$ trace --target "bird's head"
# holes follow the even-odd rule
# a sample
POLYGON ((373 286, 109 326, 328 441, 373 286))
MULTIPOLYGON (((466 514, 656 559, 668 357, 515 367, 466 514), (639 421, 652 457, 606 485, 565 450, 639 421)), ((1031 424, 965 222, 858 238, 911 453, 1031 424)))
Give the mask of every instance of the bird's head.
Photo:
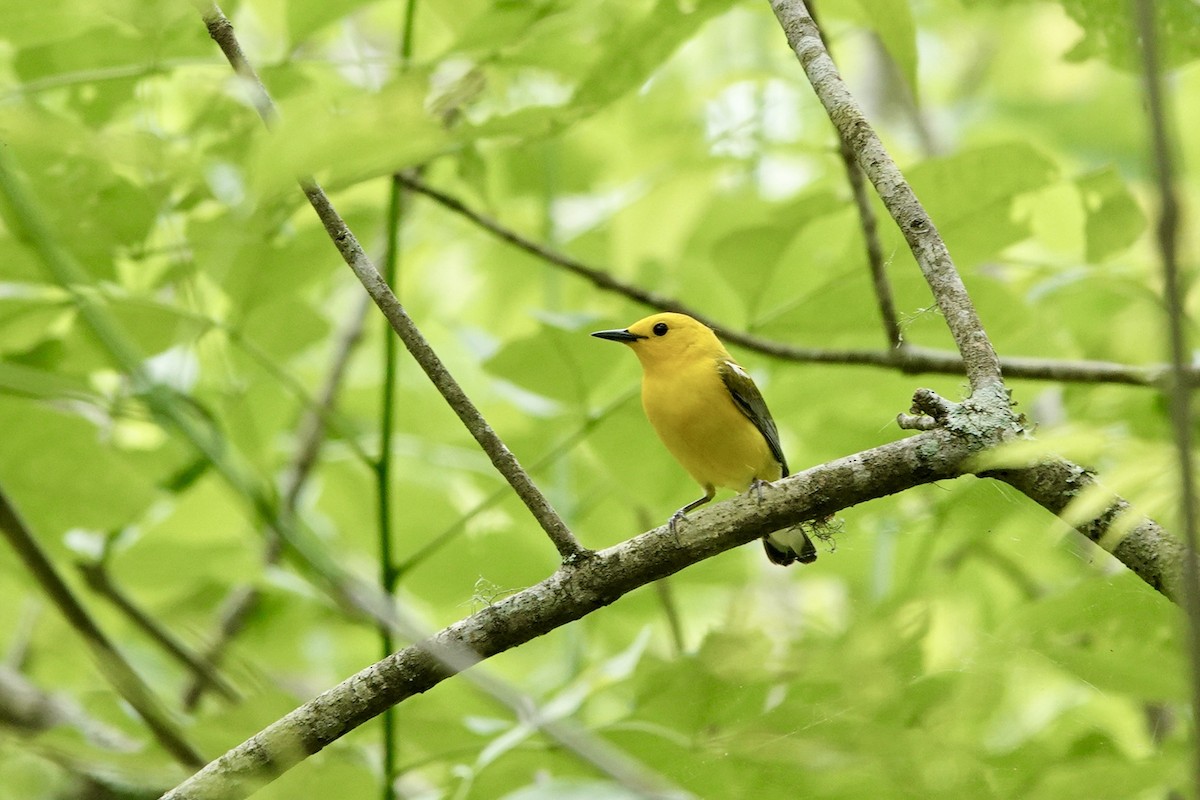
POLYGON ((590 335, 627 344, 634 351, 645 369, 684 363, 691 359, 729 357, 723 346, 709 327, 684 314, 669 312, 663 312, 646 317, 623 329, 599 331, 590 335))

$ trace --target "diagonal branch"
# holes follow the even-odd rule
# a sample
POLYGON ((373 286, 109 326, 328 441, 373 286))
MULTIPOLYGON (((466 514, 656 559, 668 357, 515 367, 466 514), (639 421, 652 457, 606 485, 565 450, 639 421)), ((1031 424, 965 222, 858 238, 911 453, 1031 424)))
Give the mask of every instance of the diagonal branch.
POLYGON ((34 536, 2 490, 0 490, 0 532, 44 590, 50 599, 87 645, 101 672, 123 699, 131 706, 163 748, 181 765, 194 768, 204 764, 205 760, 185 738, 178 726, 147 683, 143 680, 100 628, 60 575, 34 536))
POLYGON ((236 701, 242 699, 239 692, 210 660, 192 651, 169 629, 140 606, 113 581, 108 569, 106 552, 101 559, 94 561, 79 561, 76 566, 90 589, 110 603, 150 639, 188 670, 195 682, 217 692, 228 701, 236 701))
MULTIPOLYGON (((361 672, 292 713, 209 765, 167 795, 168 799, 242 796, 399 701, 426 690, 475 662, 442 657, 446 650, 483 659, 521 644, 609 604, 631 590, 776 529, 808 519, 824 517, 850 505, 963 473, 970 458, 1011 432, 1011 413, 1001 390, 999 365, 940 240, 922 236, 933 229, 917 204, 916 227, 905 231, 915 249, 932 249, 932 261, 919 261, 947 317, 963 355, 974 391, 972 400, 960 405, 934 401, 928 392, 918 410, 941 423, 926 433, 813 468, 780 482, 759 502, 744 496, 696 513, 682 540, 657 529, 562 568, 537 585, 510 597, 361 672)), ((305 182, 305 190, 346 259, 385 313, 392 317, 372 286, 383 283, 315 183, 305 182)), ((1031 474, 1026 492, 1047 506, 1062 510, 1076 494, 1080 478, 1068 464, 1061 483, 1038 479, 1037 468, 1005 474, 1015 482, 1031 474)), ((1149 583, 1170 596, 1178 584, 1178 563, 1150 558, 1129 565, 1149 583)), ((1150 523, 1126 533, 1115 549, 1141 552, 1130 543, 1147 541, 1162 530, 1150 523)), ((1113 516, 1081 525, 1088 531, 1117 531, 1113 516)), ((862 164, 878 187, 880 171, 862 164)), ((1168 552, 1147 546, 1153 554, 1168 552)), ((808 53, 811 45, 795 46, 808 53)))
MULTIPOLYGON (((487 455, 496 469, 508 482, 551 540, 564 561, 570 563, 587 556, 589 551, 580 544, 501 439, 489 425, 426 340, 360 245, 355 236, 314 179, 306 177, 300 180, 300 185, 346 264, 350 267, 414 359, 487 455)), ((242 51, 231 24, 214 2, 202 6, 202 15, 210 34, 237 73, 249 81, 254 90, 254 104, 264 122, 269 126, 276 117, 275 108, 264 86, 242 51)))
POLYGON ((846 87, 822 42, 818 29, 802 0, 771 0, 772 8, 815 91, 846 146, 856 154, 859 164, 876 189, 885 206, 904 235, 944 317, 964 362, 967 376, 973 392, 1002 383, 1000 361, 982 325, 944 243, 932 221, 866 119, 861 109, 846 87))
MULTIPOLYGON (((899 370, 908 374, 964 374, 963 360, 957 353, 908 345, 888 351, 862 350, 833 350, 790 345, 730 328, 672 297, 649 291, 525 236, 465 204, 462 200, 432 186, 410 172, 399 174, 399 180, 407 187, 427 197, 500 239, 540 259, 588 281, 599 289, 617 294, 653 309, 684 312, 716 330, 724 340, 758 353, 793 362, 863 365, 899 370)), ((1161 382, 1168 369, 1166 365, 1137 366, 1103 361, 1049 359, 1017 356, 1001 358, 1004 373, 1007 377, 1068 382, 1113 383, 1141 386, 1155 386, 1161 382)), ((1200 385, 1200 369, 1190 367, 1187 371, 1189 385, 1200 385)))
POLYGON ((904 344, 896 308, 887 274, 878 232, 878 223, 867 192, 863 173, 856 163, 854 154, 843 140, 839 148, 858 214, 874 291, 887 343, 890 349, 901 348, 904 344))
MULTIPOLYGON (((164 796, 164 800, 239 799, 400 701, 427 690, 472 664, 440 657, 441 653, 467 648, 481 660, 521 645, 610 604, 631 591, 773 531, 809 520, 825 518, 853 505, 962 475, 979 449, 980 414, 991 413, 986 405, 949 404, 925 389, 917 395, 918 411, 938 415, 939 428, 804 470, 775 484, 761 499, 745 494, 694 512, 681 536, 668 535, 665 525, 595 554, 570 568, 563 567, 542 582, 498 602, 365 669, 303 705, 233 749, 164 796)), ((1173 599, 1180 580, 1177 551, 1170 549, 1173 538, 1154 522, 1143 520, 1119 540, 1114 553, 1146 582, 1173 599)), ((1064 463, 989 473, 1020 489, 1057 514, 1093 479, 1084 470, 1064 463)), ((1113 508, 1078 528, 1103 546, 1117 528, 1126 502, 1117 498, 1113 508)))
POLYGON ((821 518, 851 505, 958 474, 958 467, 970 453, 963 440, 942 429, 892 443, 801 472, 778 483, 758 501, 746 494, 694 513, 680 537, 667 535, 665 525, 598 553, 568 569, 562 568, 540 583, 500 601, 447 628, 421 644, 411 646, 363 670, 300 707, 212 763, 167 794, 162 800, 201 800, 242 797, 388 708, 415 694, 423 693, 455 672, 431 653, 446 647, 468 647, 484 660, 603 608, 634 589, 775 530, 805 519, 821 518))

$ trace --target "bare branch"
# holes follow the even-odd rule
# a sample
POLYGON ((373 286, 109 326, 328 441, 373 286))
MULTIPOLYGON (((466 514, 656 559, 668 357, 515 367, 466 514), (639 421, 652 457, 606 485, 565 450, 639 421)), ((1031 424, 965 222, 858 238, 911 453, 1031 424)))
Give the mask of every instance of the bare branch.
POLYGON ((845 142, 841 142, 839 151, 845 167, 859 217, 875 294, 887 343, 891 349, 902 347, 904 342, 895 305, 886 271, 875 213, 870 204, 863 175, 845 142))
POLYGON ((113 605, 152 641, 191 672, 194 680, 216 691, 226 699, 232 701, 240 699, 240 693, 219 671, 212 662, 192 651, 161 623, 140 607, 113 582, 107 568, 106 558, 93 562, 78 562, 77 567, 90 588, 113 605))
MULTIPOLYGON (((564 561, 570 563, 587 556, 590 552, 580 544, 501 439, 489 425, 423 336, 319 185, 311 178, 301 178, 300 185, 339 252, 424 372, 487 455, 496 469, 507 481, 549 537, 564 561)), ((231 24, 215 3, 203 5, 202 14, 211 36, 217 43, 236 72, 256 85, 254 103, 265 124, 271 125, 275 117, 274 106, 260 80, 241 50, 231 24)))
POLYGON ((633 284, 622 281, 606 272, 586 264, 551 248, 540 244, 504 226, 498 222, 470 208, 460 200, 429 185, 413 172, 399 173, 399 179, 406 187, 431 199, 464 217, 501 239, 545 261, 586 279, 599 288, 617 293, 651 308, 685 313, 714 327, 696 311, 687 307, 670 297, 646 290, 633 284))
POLYGON ((162 747, 181 765, 196 769, 206 761, 186 739, 161 702, 103 632, 57 571, 4 492, 0 489, 0 531, 58 609, 87 645, 101 672, 119 694, 135 711, 162 747))
MULTIPOLYGON (((760 337, 731 328, 674 298, 647 290, 619 279, 607 272, 530 239, 466 205, 462 200, 431 186, 412 173, 403 173, 398 177, 407 187, 431 199, 505 242, 588 281, 598 288, 620 295, 653 309, 686 313, 717 331, 725 341, 762 354, 793 362, 862 365, 898 370, 908 374, 965 374, 964 362, 957 353, 907 345, 897 350, 834 350, 796 346, 760 337)), ((1164 365, 1135 366, 1103 361, 1048 359, 1033 357, 1006 357, 1001 359, 1004 374, 1010 378, 1087 383, 1114 383, 1141 386, 1158 385, 1168 368, 1164 365)), ((1188 368, 1189 385, 1200 385, 1200 369, 1188 368)))
POLYGON ((885 206, 903 233, 945 319, 965 364, 966 373, 973 392, 1001 382, 1000 362, 987 336, 944 243, 930 218, 876 135, 855 100, 848 91, 823 45, 819 32, 802 0, 771 0, 771 5, 814 89, 846 145, 856 154, 859 164, 875 187, 885 206))

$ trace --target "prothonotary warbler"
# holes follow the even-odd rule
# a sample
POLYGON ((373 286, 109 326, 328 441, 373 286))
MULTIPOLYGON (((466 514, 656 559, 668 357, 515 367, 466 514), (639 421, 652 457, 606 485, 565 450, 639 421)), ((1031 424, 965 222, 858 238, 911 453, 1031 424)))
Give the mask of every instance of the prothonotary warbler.
MULTIPOLYGON (((789 474, 775 423, 760 392, 748 373, 735 361, 711 329, 691 317, 677 313, 657 313, 632 324, 627 328, 594 332, 593 336, 627 344, 638 357, 643 369, 642 396, 644 412, 669 451, 703 488, 705 495, 679 509, 671 518, 672 527, 688 512, 712 500, 719 486, 741 492, 764 481, 775 481, 789 474)), ((762 540, 768 557, 776 564, 809 563, 817 558, 815 547, 801 529, 771 533, 762 540)))

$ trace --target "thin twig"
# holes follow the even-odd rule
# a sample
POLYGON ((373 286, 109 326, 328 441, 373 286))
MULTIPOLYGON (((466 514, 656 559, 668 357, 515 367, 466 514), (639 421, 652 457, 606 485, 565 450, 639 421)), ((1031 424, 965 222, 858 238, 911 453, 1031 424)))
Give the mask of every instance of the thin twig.
POLYGON ((973 393, 1002 383, 1000 361, 986 334, 943 240, 922 205, 869 124, 857 102, 848 91, 823 45, 819 32, 802 0, 771 0, 771 4, 792 48, 842 139, 858 159, 858 163, 875 187, 885 206, 903 233, 944 317, 965 364, 966 374, 973 393))
POLYGON ((194 769, 207 762, 186 739, 159 699, 102 631, 60 575, 5 493, 0 488, 0 532, 74 630, 80 635, 91 652, 101 672, 121 697, 131 706, 163 748, 181 765, 194 769))
MULTIPOLYGON (((339 252, 388 321, 414 359, 487 455, 498 472, 506 479, 548 536, 566 564, 588 556, 589 551, 580 544, 547 499, 531 480, 512 453, 486 421, 423 336, 319 185, 311 178, 301 178, 300 185, 339 252)), ((202 14, 210 34, 237 73, 250 81, 254 89, 254 104, 265 124, 272 124, 276 115, 273 104, 262 83, 242 52, 230 23, 215 3, 203 5, 202 14)))
MULTIPOLYGON (((412 173, 402 173, 399 179, 409 188, 425 196, 502 240, 554 266, 562 268, 604 290, 620 295, 649 308, 687 313, 717 331, 725 341, 762 354, 793 362, 859 365, 899 370, 907 374, 940 374, 963 375, 966 370, 958 353, 908 345, 896 350, 834 350, 796 346, 771 340, 728 327, 675 299, 623 281, 604 270, 581 261, 531 239, 466 205, 462 200, 433 187, 412 173)), ((1140 386, 1157 386, 1168 369, 1166 365, 1137 366, 1103 361, 1048 359, 1033 357, 1005 357, 1001 361, 1005 375, 1012 378, 1069 382, 1112 383, 1140 386)), ((1190 367, 1186 373, 1191 385, 1200 385, 1200 369, 1190 367)))
MULTIPOLYGON (((878 229, 877 219, 867 191, 863 174, 857 163, 855 154, 846 141, 839 136, 839 152, 852 192, 854 203, 857 209, 874 291, 888 348, 895 349, 903 345, 902 333, 885 265, 878 229)), ((813 0, 808 0, 809 12, 816 24, 817 16, 813 0)), ((829 43, 821 26, 817 24, 817 29, 828 51, 829 43)))
POLYGON ((113 605, 150 639, 189 670, 196 682, 214 690, 228 700, 233 701, 240 699, 240 693, 219 671, 216 665, 202 656, 198 655, 180 641, 172 632, 142 609, 113 582, 107 568, 106 558, 97 561, 77 563, 77 567, 90 588, 113 605))
MULTIPOLYGON (((376 494, 378 556, 378 580, 382 591, 389 596, 395 596, 400 576, 394 558, 393 499, 393 451, 392 442, 395 418, 395 398, 399 374, 397 338, 388 329, 385 333, 382 361, 383 380, 380 399, 379 452, 374 467, 376 494)), ((393 177, 388 183, 388 204, 385 222, 386 244, 383 275, 385 280, 399 299, 400 274, 400 251, 402 224, 411 205, 409 191, 393 177)), ((382 800, 395 800, 395 783, 400 755, 396 724, 396 709, 388 708, 380 717, 383 760, 380 790, 382 800)), ((410 64, 414 39, 416 0, 406 0, 402 26, 399 55, 402 71, 410 64)), ((389 627, 382 625, 378 627, 381 658, 395 652, 396 642, 389 627)))
POLYGON ((412 171, 399 173, 399 179, 407 187, 436 201, 443 206, 461 215, 501 239, 545 261, 586 279, 599 288, 618 293, 648 307, 685 313, 713 326, 696 312, 671 298, 620 280, 602 270, 595 268, 551 248, 540 244, 504 226, 498 222, 470 208, 460 200, 430 186, 412 171))
MULTIPOLYGON (((1178 262, 1177 241, 1180 212, 1174 183, 1175 175, 1172 144, 1158 52, 1158 35, 1154 0, 1136 0, 1133 10, 1140 43, 1144 82, 1151 133, 1151 149, 1159 198, 1157 240, 1162 264, 1172 372, 1167 393, 1178 460, 1184 541, 1184 599, 1188 617, 1193 711, 1194 718, 1200 719, 1200 575, 1197 552, 1200 522, 1198 517, 1192 444, 1191 392, 1184 376, 1189 354, 1185 331, 1186 321, 1184 278, 1178 262)), ((1200 746, 1193 745, 1193 784, 1200 792, 1200 746)))
MULTIPOLYGON (((393 553, 393 438, 395 418, 395 399, 398 377, 398 359, 397 336, 391 335, 390 326, 385 332, 382 359, 383 375, 379 411, 379 450, 373 468, 376 497, 376 535, 378 546, 378 580, 381 590, 389 596, 395 596, 399 575, 393 553)), ((387 241, 384 268, 385 282, 398 293, 398 266, 401 218, 406 212, 408 191, 393 179, 389 184, 388 208, 386 221, 387 241)), ((388 707, 379 718, 382 731, 383 771, 380 789, 382 800, 394 800, 396 771, 399 758, 399 744, 396 732, 396 709, 388 707)), ((395 652, 396 644, 389 626, 379 625, 380 658, 395 652)), ((409 9, 414 4, 409 0, 409 9)))

